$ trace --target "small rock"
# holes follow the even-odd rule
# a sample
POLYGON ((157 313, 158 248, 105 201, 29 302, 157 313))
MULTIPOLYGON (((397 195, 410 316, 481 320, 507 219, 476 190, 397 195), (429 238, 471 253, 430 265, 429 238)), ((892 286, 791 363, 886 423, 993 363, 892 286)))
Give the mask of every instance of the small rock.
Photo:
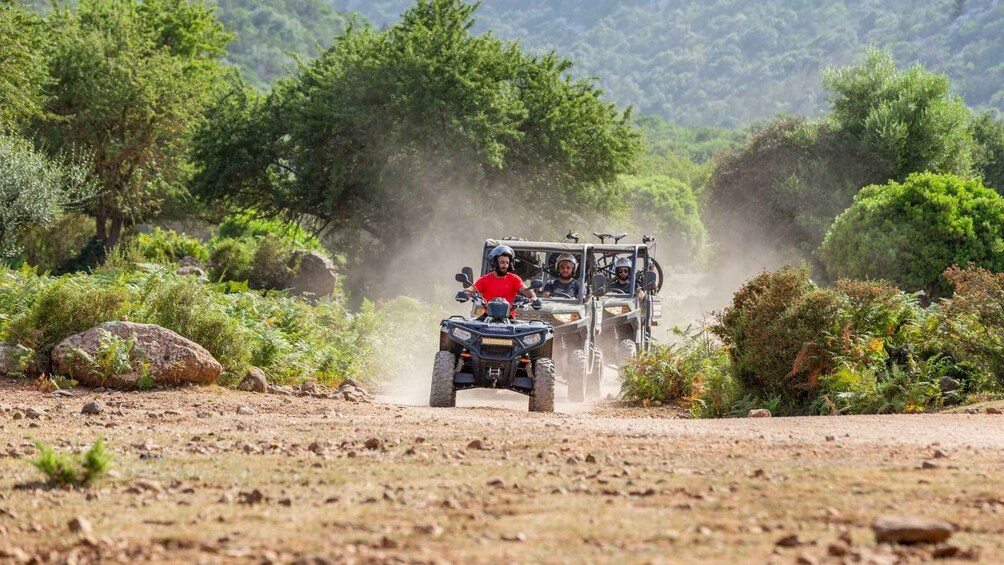
POLYGON ((212 414, 208 412, 202 411, 201 411, 197 413, 197 418, 202 419, 207 419, 212 417, 212 414))
POLYGON ((265 499, 263 494, 259 489, 255 489, 249 492, 241 492, 238 496, 239 503, 248 505, 252 505, 262 503, 265 499))
POLYGON ((802 543, 799 538, 797 534, 791 534, 778 539, 775 543, 776 546, 783 547, 796 547, 802 545, 802 543))
POLYGON ((131 484, 131 488, 138 492, 147 492, 160 493, 164 491, 164 489, 160 482, 155 480, 141 479, 136 479, 131 484))
POLYGON ((237 388, 240 390, 258 393, 265 393, 268 389, 268 385, 265 373, 259 367, 250 367, 246 376, 237 388))
POLYGON ((1001 415, 1002 411, 1001 410, 997 408, 990 407, 985 409, 987 414, 1001 415))
POLYGON ((833 442, 837 440, 836 439, 835 435, 831 435, 826 435, 825 437, 825 441, 829 442, 833 442))
POLYGON ((946 452, 941 449, 936 449, 933 454, 933 457, 936 459, 943 458, 947 458, 948 456, 946 452))
POLYGON ((951 524, 946 521, 887 515, 878 517, 872 522, 871 527, 875 534, 877 543, 898 543, 902 544, 917 543, 941 543, 951 537, 953 529, 951 524))
POLYGON ((934 461, 926 460, 922 462, 921 467, 923 469, 936 469, 942 466, 934 461))
POLYGON ((594 464, 598 461, 597 460, 595 456, 591 454, 588 454, 585 458, 585 462, 587 463, 594 464))
POLYGON ((104 406, 102 402, 98 401, 92 401, 85 404, 81 410, 81 414, 91 415, 95 415, 100 414, 104 411, 104 406))
POLYGON ((28 408, 25 412, 25 416, 30 419, 38 419, 42 417, 45 413, 44 411, 31 407, 33 408, 28 408))
POLYGON ((850 548, 844 543, 840 541, 828 544, 827 552, 829 556, 836 557, 844 557, 850 552, 850 548))
POLYGON ((935 559, 949 559, 954 558, 959 555, 960 551, 959 547, 949 544, 939 544, 934 550, 932 556, 935 559))
POLYGON ((749 411, 748 418, 768 418, 772 417, 771 412, 767 409, 754 409, 749 411))
POLYGON ((370 438, 365 441, 365 446, 367 449, 374 450, 381 448, 382 444, 382 440, 375 438, 370 438))
POLYGON ((254 415, 255 411, 250 407, 246 405, 242 405, 237 408, 237 415, 254 415))
POLYGON ((810 555, 806 553, 801 553, 796 559, 796 565, 817 565, 818 561, 810 555))
POLYGON ((91 524, 85 518, 79 517, 75 517, 68 522, 68 527, 71 532, 80 534, 84 536, 90 535, 93 531, 91 524))
POLYGON ((487 486, 496 487, 501 487, 505 484, 503 480, 499 478, 494 479, 490 480, 486 483, 487 486))
POLYGON ((483 443, 480 439, 474 439, 467 445, 467 449, 480 450, 484 450, 486 449, 483 443))
POLYGON ((503 541, 516 542, 525 542, 527 538, 525 534, 520 532, 513 534, 504 534, 500 537, 503 541))

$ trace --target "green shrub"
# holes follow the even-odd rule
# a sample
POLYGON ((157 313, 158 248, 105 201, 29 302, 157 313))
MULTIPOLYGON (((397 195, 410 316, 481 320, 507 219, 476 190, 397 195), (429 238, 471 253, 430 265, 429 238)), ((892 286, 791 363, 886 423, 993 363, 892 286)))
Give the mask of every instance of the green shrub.
POLYGON ((152 233, 139 233, 132 237, 127 245, 133 248, 145 261, 163 264, 170 264, 175 263, 186 257, 192 257, 200 261, 205 261, 209 259, 209 253, 206 247, 198 239, 179 234, 172 230, 166 230, 156 227, 152 233))
POLYGON ((998 272, 1004 271, 1004 198, 974 180, 964 180, 956 175, 912 174, 901 184, 896 182, 865 187, 855 198, 853 204, 835 220, 821 247, 823 261, 830 274, 840 277, 886 279, 907 290, 924 290, 932 299, 950 294, 951 288, 942 274, 947 267, 972 263, 998 272))
POLYGON ((276 236, 269 234, 260 239, 250 265, 249 283, 252 288, 263 289, 276 289, 281 290, 287 288, 293 273, 288 264, 292 256, 292 249, 276 236))
POLYGON ((296 223, 258 217, 252 210, 229 215, 221 224, 218 231, 220 239, 233 239, 260 238, 270 235, 278 237, 294 248, 323 251, 323 247, 318 239, 296 223))
POLYGON ((95 219, 81 213, 71 212, 62 215, 50 226, 35 225, 27 229, 21 237, 22 258, 25 263, 37 267, 40 272, 53 271, 63 264, 71 260, 84 246, 95 232, 95 219))
POLYGON ((215 281, 231 280, 236 281, 244 281, 250 278, 251 263, 255 253, 255 245, 252 240, 242 239, 224 239, 213 242, 210 258, 209 274, 211 279, 215 281))
POLYGON ((30 306, 15 315, 9 324, 8 339, 45 354, 66 337, 89 329, 103 322, 121 319, 128 310, 130 299, 129 290, 119 281, 84 275, 74 277, 68 276, 43 281, 30 306))
POLYGON ((894 363, 857 373, 850 368, 843 368, 822 377, 822 389, 815 409, 820 413, 876 414, 887 413, 922 412, 942 405, 942 392, 935 374, 894 363))
POLYGON ((57 486, 87 486, 108 473, 113 456, 106 451, 104 441, 99 438, 81 459, 77 460, 58 453, 51 447, 38 442, 34 443, 40 452, 30 463, 45 474, 50 484, 57 486))
POLYGON ((943 301, 937 320, 937 326, 945 335, 946 347, 955 358, 972 363, 978 370, 989 377, 995 376, 1000 384, 1004 387, 1004 273, 993 273, 985 269, 974 267, 965 268, 951 267, 945 271, 944 276, 954 287, 954 297, 943 301))
POLYGON ((839 308, 839 295, 832 291, 817 288, 809 279, 807 267, 798 268, 786 267, 773 273, 765 272, 750 280, 735 294, 731 305, 716 315, 716 323, 709 328, 727 346, 735 376, 746 391, 760 398, 778 397, 783 403, 799 403, 812 396, 810 391, 818 385, 818 376, 828 370, 832 361, 818 342, 831 329, 839 308))

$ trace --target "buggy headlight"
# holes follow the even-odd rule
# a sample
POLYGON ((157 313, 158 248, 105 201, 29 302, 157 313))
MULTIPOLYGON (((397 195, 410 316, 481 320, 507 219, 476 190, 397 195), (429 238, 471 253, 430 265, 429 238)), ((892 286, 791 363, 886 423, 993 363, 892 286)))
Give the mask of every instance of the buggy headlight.
POLYGON ((604 310, 608 313, 612 315, 620 315, 629 312, 630 307, 626 305, 621 305, 619 306, 605 307, 604 310))
POLYGON ((579 313, 571 312, 573 313, 557 313, 553 314, 553 318, 557 321, 561 323, 569 323, 574 322, 580 319, 579 313))
POLYGON ((468 341, 472 339, 472 334, 468 331, 458 327, 455 327, 452 331, 453 336, 459 339, 464 341, 468 341))
POLYGON ((525 347, 531 347, 536 345, 540 343, 542 339, 542 335, 540 333, 528 335, 522 338, 522 342, 525 347))

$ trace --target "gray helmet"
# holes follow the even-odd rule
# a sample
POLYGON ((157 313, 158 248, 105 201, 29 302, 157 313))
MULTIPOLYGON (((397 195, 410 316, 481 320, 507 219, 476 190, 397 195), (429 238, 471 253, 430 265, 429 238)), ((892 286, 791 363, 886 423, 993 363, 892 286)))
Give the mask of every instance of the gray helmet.
POLYGON ((512 269, 515 255, 513 249, 506 245, 500 245, 491 250, 488 256, 489 264, 493 269, 498 269, 498 258, 503 255, 508 255, 510 262, 510 269, 512 269))
POLYGON ((573 277, 576 272, 578 267, 578 264, 575 256, 569 253, 563 253, 556 258, 554 265, 555 271, 557 271, 561 263, 565 261, 570 262, 572 266, 573 277))
POLYGON ((632 266, 632 259, 625 257, 617 259, 614 265, 614 271, 620 268, 627 268, 630 270, 632 266))

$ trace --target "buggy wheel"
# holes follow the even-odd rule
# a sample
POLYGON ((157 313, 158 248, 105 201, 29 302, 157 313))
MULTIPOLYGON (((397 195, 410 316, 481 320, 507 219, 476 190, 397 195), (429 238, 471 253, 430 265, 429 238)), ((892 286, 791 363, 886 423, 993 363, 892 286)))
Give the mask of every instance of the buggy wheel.
POLYGON ((575 349, 569 356, 569 361, 567 365, 568 397, 570 402, 581 402, 585 400, 585 391, 588 361, 585 352, 580 349, 575 349))
POLYGON ((627 363, 635 357, 637 353, 637 345, 633 340, 627 339, 623 339, 618 342, 617 347, 617 355, 618 365, 623 365, 627 363))
POLYGON ((592 370, 587 374, 586 389, 586 394, 587 398, 598 398, 601 394, 601 383, 603 367, 603 355, 602 351, 594 348, 592 358, 592 370))
POLYGON ((430 407, 454 407, 456 402, 456 393, 453 382, 454 378, 456 363, 456 356, 452 353, 448 351, 441 351, 436 354, 433 371, 430 396, 430 407))
POLYGON ((534 363, 534 387, 529 400, 529 411, 534 412, 553 412, 554 408, 554 362, 549 358, 544 357, 537 359, 534 363))

